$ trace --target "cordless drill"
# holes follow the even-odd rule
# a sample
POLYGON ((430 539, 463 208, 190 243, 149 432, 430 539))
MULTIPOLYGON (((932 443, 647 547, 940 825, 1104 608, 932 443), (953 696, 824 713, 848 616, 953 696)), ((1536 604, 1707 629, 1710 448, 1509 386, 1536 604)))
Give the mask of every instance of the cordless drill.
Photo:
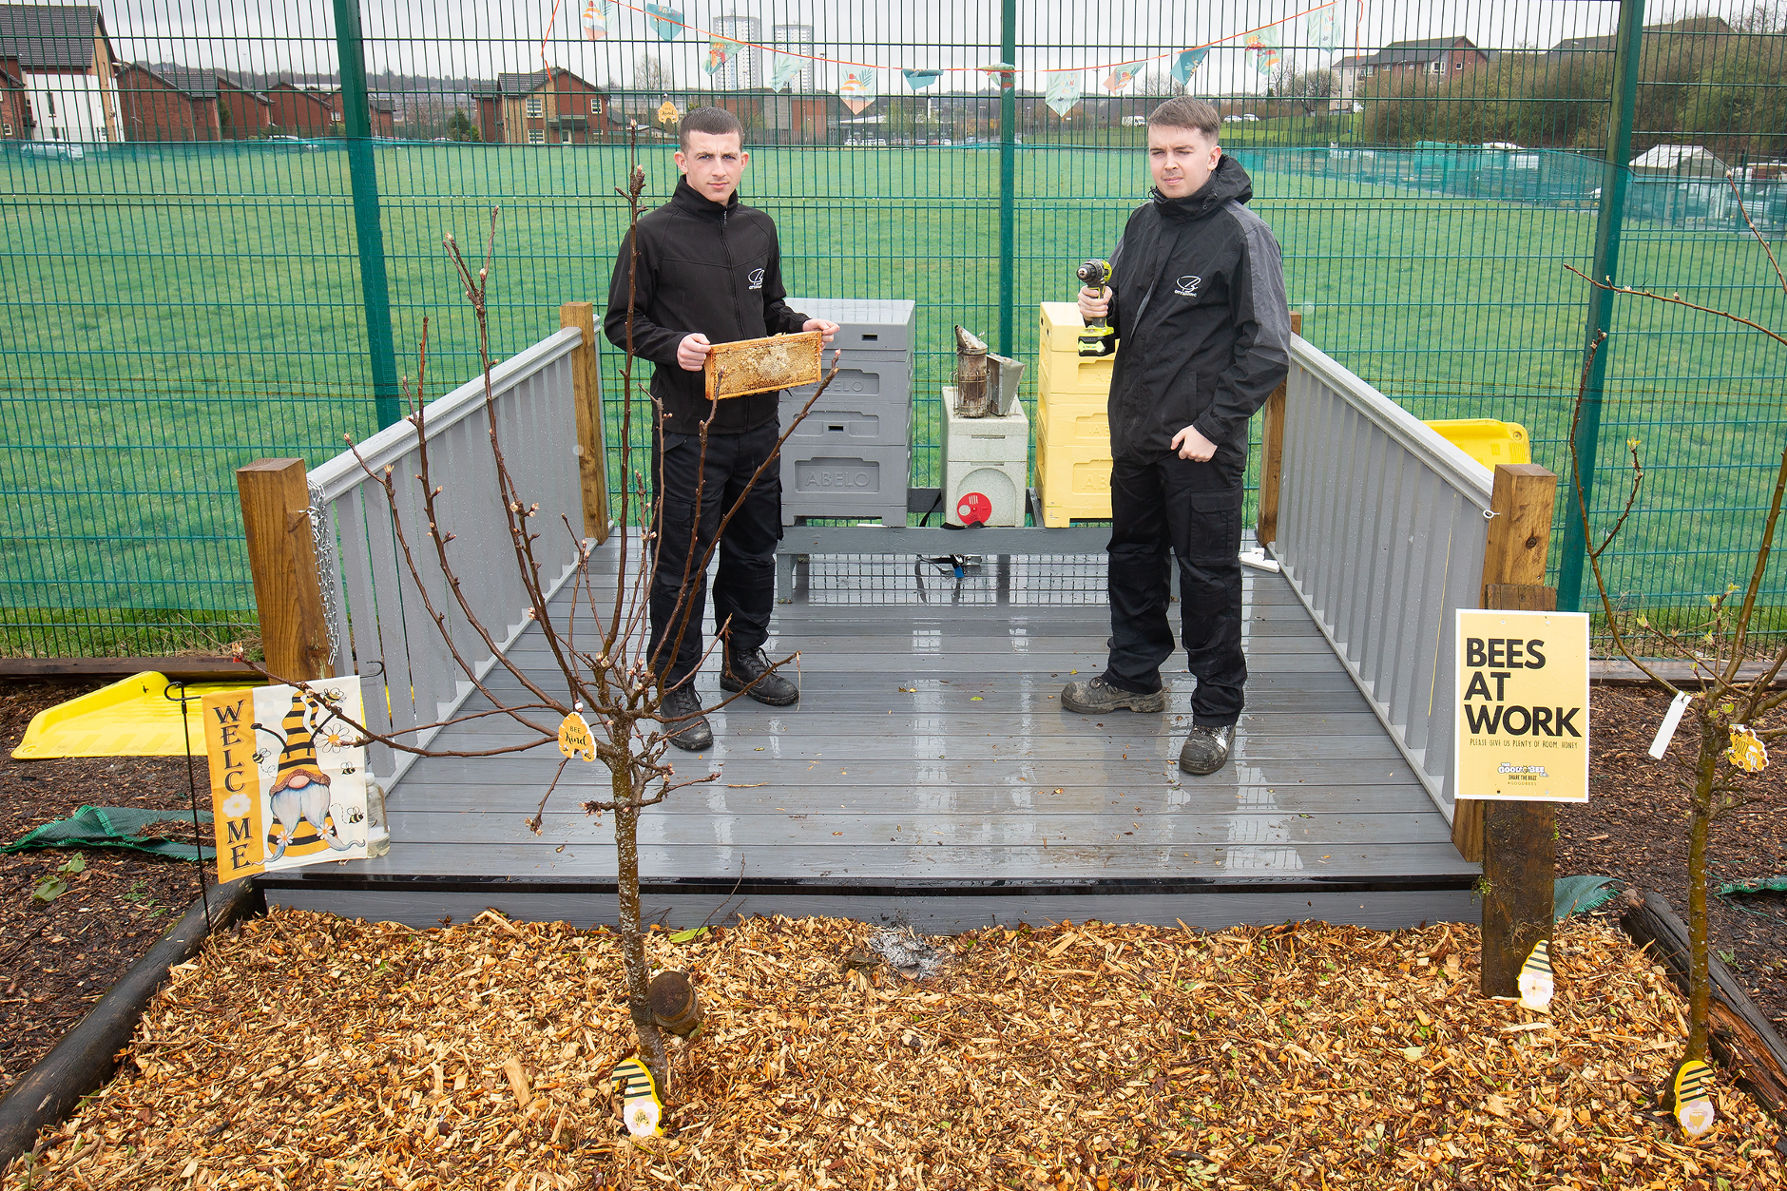
MULTIPOLYGON (((1112 354, 1115 349, 1115 328, 1110 325, 1107 319, 1102 317, 1089 323, 1077 339, 1078 355, 1082 357, 1100 357, 1112 354)), ((1102 297, 1111 274, 1109 262, 1101 259, 1092 259, 1084 262, 1077 270, 1077 277, 1085 286, 1095 289, 1102 297)))

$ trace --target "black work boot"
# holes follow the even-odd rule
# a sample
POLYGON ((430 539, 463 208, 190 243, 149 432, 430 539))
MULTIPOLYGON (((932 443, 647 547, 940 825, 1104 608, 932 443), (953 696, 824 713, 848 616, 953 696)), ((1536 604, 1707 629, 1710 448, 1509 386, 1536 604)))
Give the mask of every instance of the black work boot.
POLYGON ((1063 689, 1060 702, 1064 709, 1081 714, 1101 714, 1121 710, 1127 710, 1142 713, 1156 713, 1164 711, 1166 703, 1165 687, 1150 693, 1135 693, 1111 685, 1100 675, 1089 680, 1069 682, 1063 689))
POLYGON ((711 728, 701 708, 699 698, 691 685, 686 684, 664 693, 657 715, 671 744, 686 751, 701 751, 711 746, 713 739, 711 728))
POLYGON ((742 691, 756 701, 777 707, 793 705, 799 700, 799 690, 793 683, 779 673, 771 670, 771 664, 762 648, 744 650, 728 650, 720 679, 722 689, 731 692, 742 691))
POLYGON ((1178 760, 1179 768, 1188 773, 1201 776, 1214 773, 1226 763, 1230 754, 1234 731, 1233 725, 1217 727, 1194 725, 1183 746, 1178 760))

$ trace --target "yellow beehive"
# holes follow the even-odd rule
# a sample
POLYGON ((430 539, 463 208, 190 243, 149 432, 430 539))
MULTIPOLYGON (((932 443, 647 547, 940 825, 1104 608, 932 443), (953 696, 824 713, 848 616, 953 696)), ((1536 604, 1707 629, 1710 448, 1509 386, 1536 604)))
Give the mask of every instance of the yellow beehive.
POLYGON ((1106 401, 1115 357, 1080 357, 1077 342, 1084 325, 1074 303, 1042 302, 1039 321, 1039 376, 1036 420, 1035 482, 1045 527, 1064 527, 1074 520, 1109 520, 1111 513, 1109 482, 1111 461, 1106 401))
POLYGON ((1035 470, 1036 487, 1044 527, 1065 527, 1075 520, 1109 520, 1111 516, 1110 472, 1111 466, 1108 432, 1097 445, 1084 442, 1063 444, 1052 438, 1044 423, 1039 421, 1036 427, 1035 470))

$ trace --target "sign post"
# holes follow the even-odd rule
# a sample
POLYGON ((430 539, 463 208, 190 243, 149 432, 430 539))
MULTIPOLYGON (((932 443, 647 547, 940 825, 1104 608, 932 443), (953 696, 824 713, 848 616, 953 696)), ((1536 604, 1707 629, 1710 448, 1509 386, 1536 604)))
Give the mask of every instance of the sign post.
MULTIPOLYGON (((1485 802, 1482 989, 1485 996, 1515 996, 1523 964, 1543 963, 1551 942, 1555 872, 1555 803, 1587 801, 1589 724, 1588 616, 1540 610, 1460 609, 1456 616, 1457 685, 1453 787, 1457 799, 1485 802)), ((1549 589, 1533 589, 1534 600, 1508 599, 1508 603, 1551 603, 1549 589)))

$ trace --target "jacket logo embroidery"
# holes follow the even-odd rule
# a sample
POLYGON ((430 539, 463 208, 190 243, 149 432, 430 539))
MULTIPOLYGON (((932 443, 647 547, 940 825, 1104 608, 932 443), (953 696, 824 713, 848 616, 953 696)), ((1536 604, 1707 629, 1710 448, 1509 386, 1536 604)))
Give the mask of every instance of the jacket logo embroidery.
POLYGON ((1195 298, 1202 283, 1202 278, 1194 275, 1186 275, 1177 278, 1175 293, 1188 298, 1195 298))
POLYGON ((764 282, 764 271, 761 267, 752 271, 749 275, 749 289, 753 291, 761 290, 764 282))

